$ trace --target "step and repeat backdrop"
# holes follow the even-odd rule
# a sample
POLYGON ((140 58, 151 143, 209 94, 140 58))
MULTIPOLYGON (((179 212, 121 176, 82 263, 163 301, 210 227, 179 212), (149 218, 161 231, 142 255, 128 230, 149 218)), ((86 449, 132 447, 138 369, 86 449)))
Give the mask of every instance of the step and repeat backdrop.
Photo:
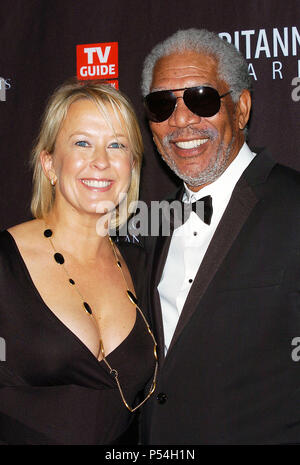
POLYGON ((31 174, 28 162, 31 149, 38 130, 42 113, 47 99, 56 87, 75 74, 82 79, 108 79, 128 95, 135 106, 141 124, 145 146, 145 152, 141 186, 141 198, 147 201, 161 199, 174 188, 176 181, 155 150, 144 114, 140 86, 140 79, 143 60, 154 45, 179 29, 186 29, 191 27, 204 28, 217 32, 222 38, 234 44, 245 56, 254 82, 253 107, 248 140, 250 147, 268 147, 274 158, 284 164, 300 170, 300 0, 209 0, 108 0, 13 0, 0 3, 0 160, 1 166, 0 189, 0 227, 4 228, 30 218, 31 174))

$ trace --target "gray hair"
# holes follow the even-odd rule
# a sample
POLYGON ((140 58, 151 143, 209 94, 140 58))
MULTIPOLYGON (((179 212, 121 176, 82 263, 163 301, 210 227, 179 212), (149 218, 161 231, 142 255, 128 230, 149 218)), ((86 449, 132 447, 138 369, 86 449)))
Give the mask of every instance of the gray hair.
POLYGON ((143 68, 141 85, 143 96, 145 96, 150 92, 155 64, 161 58, 176 53, 182 54, 186 51, 193 51, 211 56, 218 62, 218 76, 227 83, 232 92, 232 101, 237 102, 243 89, 251 90, 252 79, 248 72, 248 66, 246 61, 240 52, 233 45, 222 39, 215 33, 202 29, 193 29, 180 30, 175 33, 162 42, 156 45, 145 59, 143 68))

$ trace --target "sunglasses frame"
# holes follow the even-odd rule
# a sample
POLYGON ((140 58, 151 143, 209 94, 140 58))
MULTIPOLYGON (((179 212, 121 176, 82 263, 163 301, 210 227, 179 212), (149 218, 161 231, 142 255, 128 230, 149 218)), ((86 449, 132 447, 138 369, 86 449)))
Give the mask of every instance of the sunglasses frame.
POLYGON ((144 102, 148 118, 150 121, 158 123, 163 122, 170 118, 174 111, 176 107, 178 98, 182 98, 184 102, 188 109, 198 116, 203 117, 211 117, 215 115, 219 112, 221 104, 221 99, 226 96, 233 92, 230 90, 220 96, 219 93, 215 88, 208 86, 193 86, 189 87, 174 89, 159 90, 157 91, 151 92, 144 98, 144 102), (203 89, 211 89, 217 93, 219 100, 217 104, 218 108, 214 113, 207 115, 202 115, 193 111, 187 104, 185 99, 185 95, 186 91, 193 90, 197 90, 198 94, 203 89), (168 92, 173 98, 174 106, 172 112, 166 118, 160 119, 154 116, 154 113, 151 112, 147 104, 147 99, 150 95, 154 94, 158 94, 161 92, 168 92), (184 91, 183 96, 176 97, 173 93, 177 91, 184 91))

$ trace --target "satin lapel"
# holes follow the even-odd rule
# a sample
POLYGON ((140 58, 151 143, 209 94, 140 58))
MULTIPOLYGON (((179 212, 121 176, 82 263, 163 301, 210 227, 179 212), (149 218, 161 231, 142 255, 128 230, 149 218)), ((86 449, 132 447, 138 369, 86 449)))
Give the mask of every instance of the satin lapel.
POLYGON ((171 236, 160 236, 157 238, 156 245, 154 251, 154 256, 150 286, 150 294, 151 308, 153 316, 156 333, 158 348, 158 352, 159 360, 163 360, 164 356, 164 333, 163 328, 162 313, 161 308, 160 299, 157 287, 160 281, 166 260, 170 243, 171 236))
MULTIPOLYGON (((156 333, 158 348, 158 355, 161 362, 164 358, 164 337, 162 313, 159 294, 157 288, 161 279, 161 278, 166 261, 172 236, 172 230, 168 236, 162 236, 161 234, 157 237, 153 251, 153 257, 151 269, 150 287, 149 285, 151 307, 156 333)), ((181 198, 184 190, 182 186, 172 198, 168 198, 167 201, 172 202, 173 200, 181 198)), ((160 230, 162 225, 160 223, 160 230)))
POLYGON ((199 303, 219 268, 232 245, 248 217, 258 200, 252 189, 243 178, 241 179, 235 190, 215 233, 196 276, 192 287, 188 295, 169 348, 168 355, 182 331, 195 311, 201 311, 199 307, 199 303))

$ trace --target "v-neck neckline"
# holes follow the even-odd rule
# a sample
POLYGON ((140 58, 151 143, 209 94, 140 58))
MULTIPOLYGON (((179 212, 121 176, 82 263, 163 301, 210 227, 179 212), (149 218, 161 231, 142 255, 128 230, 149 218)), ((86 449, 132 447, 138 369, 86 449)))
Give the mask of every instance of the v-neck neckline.
MULTIPOLYGON (((67 334, 86 352, 90 359, 97 363, 97 365, 106 370, 107 372, 108 368, 103 359, 99 361, 97 358, 77 335, 56 315, 46 303, 42 297, 39 291, 33 281, 26 264, 15 240, 13 236, 6 229, 2 233, 6 233, 11 243, 15 250, 17 257, 19 263, 25 275, 28 282, 33 293, 42 305, 45 310, 46 310, 46 314, 58 324, 66 334, 67 334)), ((106 356, 106 358, 109 362, 123 347, 129 340, 133 335, 136 329, 138 317, 137 316, 137 310, 134 324, 127 336, 120 343, 117 347, 106 356)))

